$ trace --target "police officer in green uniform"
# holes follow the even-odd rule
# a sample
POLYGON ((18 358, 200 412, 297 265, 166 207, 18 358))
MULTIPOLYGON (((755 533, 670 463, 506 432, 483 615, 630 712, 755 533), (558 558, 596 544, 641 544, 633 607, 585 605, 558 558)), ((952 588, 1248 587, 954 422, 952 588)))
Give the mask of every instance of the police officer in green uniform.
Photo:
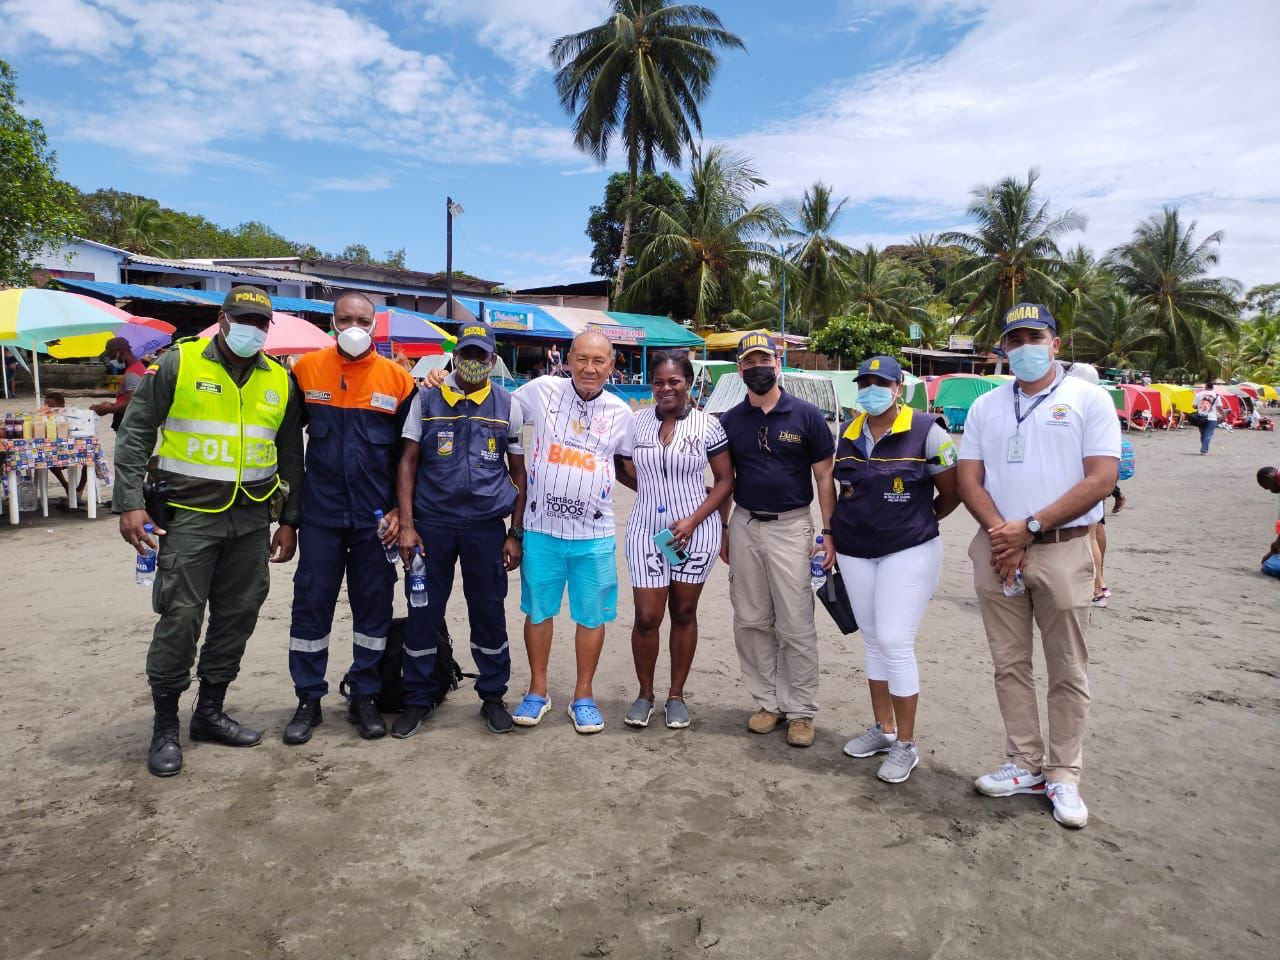
POLYGON ((262 734, 237 723, 222 710, 228 685, 237 676, 242 656, 269 589, 269 562, 286 563, 295 553, 298 506, 303 470, 300 397, 285 368, 262 353, 272 316, 271 298, 257 287, 237 286, 228 293, 218 317, 219 333, 211 339, 181 342, 148 369, 120 424, 116 445, 113 512, 120 515, 120 535, 140 552, 159 543, 152 607, 159 616, 145 663, 156 714, 147 767, 155 776, 172 776, 182 768, 177 701, 189 686, 206 605, 210 621, 196 669, 201 684, 189 728, 190 738, 233 746, 256 746, 262 734), (280 524, 273 538, 268 535, 276 512, 280 524), (152 523, 155 538, 144 529, 152 523))

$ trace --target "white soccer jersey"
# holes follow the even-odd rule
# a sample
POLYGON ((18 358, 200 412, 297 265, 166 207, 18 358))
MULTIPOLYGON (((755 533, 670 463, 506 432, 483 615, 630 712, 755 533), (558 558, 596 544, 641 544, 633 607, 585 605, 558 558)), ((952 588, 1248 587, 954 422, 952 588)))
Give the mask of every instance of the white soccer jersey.
POLYGON ((524 528, 562 539, 577 540, 614 536, 615 530, 612 497, 615 479, 613 456, 631 457, 634 425, 633 414, 626 402, 605 390, 590 401, 582 401, 569 378, 545 376, 530 381, 515 392, 527 423, 533 426, 532 446, 526 449, 528 495, 524 518, 524 528))

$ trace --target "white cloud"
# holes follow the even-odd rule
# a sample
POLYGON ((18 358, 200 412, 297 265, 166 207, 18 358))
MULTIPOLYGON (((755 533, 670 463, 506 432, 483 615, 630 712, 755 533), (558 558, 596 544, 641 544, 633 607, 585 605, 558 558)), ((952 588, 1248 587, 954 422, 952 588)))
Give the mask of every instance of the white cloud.
MULTIPOLYGON (((91 41, 86 27, 76 48, 99 56, 95 85, 55 111, 71 137, 147 156, 158 166, 181 171, 197 161, 260 168, 252 153, 266 138, 337 144, 426 160, 457 158, 470 162, 503 162, 575 158, 569 133, 493 99, 472 79, 458 72, 443 56, 400 47, 387 32, 357 10, 347 11, 329 0, 277 0, 267 12, 257 0, 175 4, 166 0, 56 0, 58 16, 77 23, 99 20, 113 25, 109 40, 91 41)), ((29 0, 8 0, 12 41, 35 49, 63 50, 51 39, 61 28, 29 0)))
POLYGON ((523 91, 536 76, 550 68, 548 53, 552 41, 563 35, 580 31, 603 22, 610 7, 608 0, 421 0, 427 19, 445 26, 473 27, 476 41, 491 50, 515 69, 510 86, 516 91, 523 91))
POLYGON ((972 187, 1040 166, 1041 188, 1059 210, 1071 205, 1089 217, 1089 230, 1079 238, 1099 252, 1127 238, 1137 222, 1167 203, 1181 203, 1186 214, 1199 221, 1199 236, 1223 229, 1222 270, 1251 284, 1275 278, 1280 265, 1280 233, 1273 218, 1280 203, 1280 91, 1273 77, 1274 39, 1280 35, 1280 6, 1264 0, 1177 0, 1165 3, 1107 2, 1059 4, 995 0, 982 4, 939 1, 937 15, 978 21, 943 57, 910 61, 830 87, 819 109, 731 141, 755 159, 774 197, 797 196, 816 179, 828 181, 858 204, 874 204, 879 220, 901 220, 904 238, 925 224, 949 225, 962 215, 972 187))
POLYGON ((314 182, 314 187, 319 190, 337 192, 375 192, 388 189, 394 184, 392 179, 386 172, 375 172, 364 176, 352 177, 332 177, 320 179, 314 182))
POLYGON ((81 0, 0 0, 0 52, 20 52, 24 38, 35 38, 53 50, 64 53, 100 55, 128 41, 127 32, 123 24, 108 12, 81 0))

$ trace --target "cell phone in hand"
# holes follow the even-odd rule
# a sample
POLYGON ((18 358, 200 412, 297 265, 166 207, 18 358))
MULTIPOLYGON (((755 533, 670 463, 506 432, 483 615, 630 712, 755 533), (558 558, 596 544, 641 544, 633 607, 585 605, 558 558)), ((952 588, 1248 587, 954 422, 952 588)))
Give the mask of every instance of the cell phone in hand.
POLYGON ((689 560, 689 553, 682 547, 676 545, 675 538, 670 529, 666 528, 654 535, 652 540, 672 566, 680 566, 689 560))

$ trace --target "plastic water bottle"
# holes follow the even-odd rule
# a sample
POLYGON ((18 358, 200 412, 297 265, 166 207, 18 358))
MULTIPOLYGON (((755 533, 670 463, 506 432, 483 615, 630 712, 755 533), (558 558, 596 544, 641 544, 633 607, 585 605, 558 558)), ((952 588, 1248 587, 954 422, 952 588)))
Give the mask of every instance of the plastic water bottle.
POLYGON ((818 535, 815 542, 819 552, 811 556, 810 567, 812 588, 816 591, 826 583, 827 573, 823 566, 825 554, 823 550, 824 539, 822 535, 818 535))
POLYGON ((1018 569, 1015 573, 1014 579, 1012 584, 1003 584, 1002 589, 1006 597, 1015 597, 1024 595, 1026 591, 1022 570, 1018 569))
MULTIPOLYGON (((153 548, 144 546, 144 553, 135 555, 135 581, 137 585, 153 586, 155 579, 157 551, 153 548)), ((154 533, 154 526, 148 522, 144 527, 145 532, 149 534, 154 533)))
POLYGON ((428 602, 425 562, 420 547, 415 549, 415 554, 410 564, 407 578, 410 605, 414 607, 425 607, 428 602))
POLYGON ((383 547, 387 562, 394 565, 398 559, 398 549, 393 546, 387 546, 383 540, 389 526, 390 522, 385 516, 382 510, 374 510, 374 516, 377 526, 377 534, 379 541, 383 543, 383 547))

